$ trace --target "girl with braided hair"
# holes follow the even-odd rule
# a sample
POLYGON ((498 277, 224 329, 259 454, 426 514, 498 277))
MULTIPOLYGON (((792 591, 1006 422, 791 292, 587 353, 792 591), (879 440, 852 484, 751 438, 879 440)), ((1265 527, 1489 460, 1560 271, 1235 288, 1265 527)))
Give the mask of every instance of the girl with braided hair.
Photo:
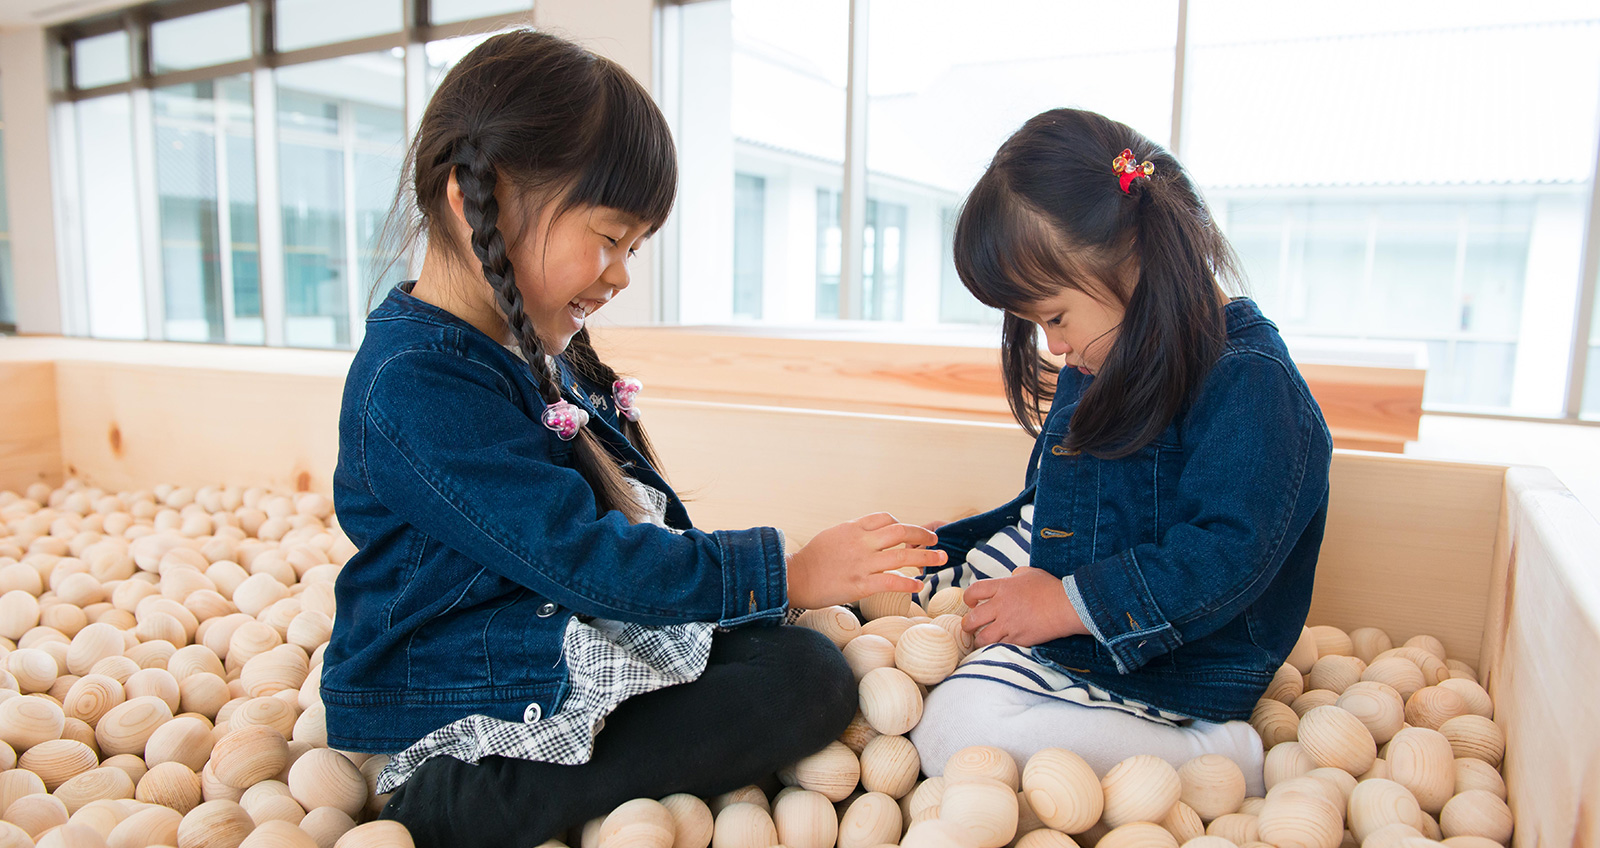
POLYGON ((320 678, 330 747, 392 755, 376 789, 393 794, 382 814, 407 824, 418 846, 533 846, 630 798, 722 793, 757 780, 837 739, 855 713, 854 680, 839 651, 818 632, 780 625, 789 609, 849 602, 882 590, 914 591, 918 584, 893 569, 942 565, 933 534, 880 513, 830 528, 792 552, 774 527, 703 533, 661 475, 632 401, 638 385, 620 378, 594 353, 584 320, 629 285, 628 258, 666 219, 676 191, 675 151, 664 118, 643 88, 616 64, 551 35, 516 30, 485 40, 447 75, 425 112, 406 164, 415 207, 413 233, 428 237, 419 279, 396 286, 373 312, 344 389, 334 496, 340 524, 359 549, 337 577, 338 612, 320 678))

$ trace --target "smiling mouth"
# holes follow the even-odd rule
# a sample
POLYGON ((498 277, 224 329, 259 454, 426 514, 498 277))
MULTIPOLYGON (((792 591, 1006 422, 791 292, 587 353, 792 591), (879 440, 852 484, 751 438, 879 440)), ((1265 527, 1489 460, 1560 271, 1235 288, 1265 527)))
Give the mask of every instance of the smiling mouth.
POLYGON ((566 304, 569 312, 575 320, 581 324, 588 317, 604 305, 604 301, 581 299, 575 299, 566 304))

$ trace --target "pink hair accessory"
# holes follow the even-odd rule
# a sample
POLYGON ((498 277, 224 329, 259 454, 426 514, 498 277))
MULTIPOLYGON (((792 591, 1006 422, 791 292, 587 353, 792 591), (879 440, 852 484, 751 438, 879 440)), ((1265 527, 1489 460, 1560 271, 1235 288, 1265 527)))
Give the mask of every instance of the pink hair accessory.
POLYGON ((589 415, 585 410, 565 400, 561 400, 546 407, 542 417, 543 425, 554 432, 564 441, 571 441, 580 429, 588 423, 589 415))
POLYGON ((640 380, 630 377, 623 377, 613 383, 614 400, 619 414, 630 421, 638 421, 641 414, 636 405, 637 398, 643 387, 640 380))

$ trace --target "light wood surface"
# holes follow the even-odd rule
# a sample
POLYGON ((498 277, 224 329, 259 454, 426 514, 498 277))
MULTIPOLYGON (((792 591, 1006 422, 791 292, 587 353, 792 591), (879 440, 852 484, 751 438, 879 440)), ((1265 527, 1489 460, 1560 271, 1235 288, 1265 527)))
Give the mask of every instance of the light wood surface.
POLYGON ((56 368, 53 362, 0 362, 0 424, 0 490, 22 491, 30 484, 40 482, 59 485, 62 480, 62 466, 56 410, 56 368))

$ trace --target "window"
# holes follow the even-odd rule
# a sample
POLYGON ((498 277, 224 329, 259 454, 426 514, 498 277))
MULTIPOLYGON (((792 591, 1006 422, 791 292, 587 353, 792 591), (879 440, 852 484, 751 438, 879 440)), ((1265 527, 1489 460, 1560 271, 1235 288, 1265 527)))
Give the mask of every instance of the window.
POLYGON ((72 53, 73 83, 76 88, 85 89, 124 82, 131 79, 130 43, 128 33, 121 29, 106 34, 85 38, 74 43, 72 53))
POLYGON ((288 51, 396 32, 402 30, 403 14, 401 0, 342 0, 332 3, 321 0, 276 0, 274 6, 276 25, 277 50, 288 51))
POLYGON ((501 16, 512 19, 531 10, 532 4, 529 0, 430 0, 429 9, 433 23, 450 23, 486 17, 501 16))
POLYGON ((734 250, 734 270, 733 317, 758 319, 762 316, 763 254, 765 195, 765 178, 739 173, 735 175, 734 250))
POLYGON ((94 338, 141 339, 148 338, 141 245, 141 219, 136 188, 131 95, 119 94, 77 102, 75 112, 78 150, 93 150, 93 155, 78 156, 81 236, 89 331, 94 338))
POLYGON ((186 70, 248 59, 251 53, 251 31, 249 7, 237 5, 154 23, 151 27, 151 47, 153 70, 157 73, 186 70))
POLYGON ((284 248, 285 342, 291 346, 342 347, 355 345, 352 316, 365 316, 384 267, 377 254, 377 242, 392 203, 404 147, 403 60, 389 53, 374 53, 281 68, 277 72, 280 194, 284 248))

